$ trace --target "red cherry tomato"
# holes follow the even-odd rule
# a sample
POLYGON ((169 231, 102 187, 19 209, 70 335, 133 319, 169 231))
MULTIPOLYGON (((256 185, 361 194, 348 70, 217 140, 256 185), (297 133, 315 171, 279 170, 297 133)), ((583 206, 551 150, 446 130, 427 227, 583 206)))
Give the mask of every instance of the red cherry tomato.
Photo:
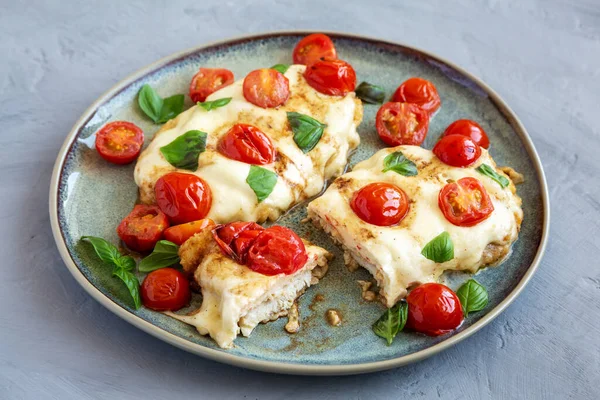
POLYGON ((247 266, 251 269, 264 275, 292 274, 304 266, 308 258, 304 244, 298 235, 291 230, 287 228, 279 226, 272 226, 262 231, 254 240, 247 252, 247 266))
POLYGON ((178 270, 171 268, 163 268, 151 272, 146 276, 141 286, 141 297, 143 305, 148 308, 158 311, 175 311, 189 304, 191 298, 191 294, 188 279, 178 270))
POLYGON ((414 104, 392 102, 388 102, 381 107, 376 116, 376 128, 381 139, 383 141, 390 146, 407 145, 420 145, 424 140, 428 131, 429 118, 427 113, 414 104))
POLYGON ((253 240, 257 235, 265 229, 254 222, 234 222, 228 224, 216 226, 213 230, 213 237, 223 252, 225 254, 231 257, 238 262, 244 263, 246 258, 247 251, 253 240))
POLYGON ((244 80, 243 85, 243 93, 246 100, 255 105, 262 108, 274 108, 280 106, 286 102, 290 93, 288 79, 281 73, 273 69, 259 69, 249 73, 244 80))
POLYGON ((293 60, 294 64, 300 64, 309 65, 323 58, 337 59, 337 55, 335 47, 331 39, 327 35, 320 33, 315 34, 311 34, 300 40, 294 49, 293 54, 293 60))
POLYGON ((167 228, 164 232, 164 238, 178 245, 182 244, 190 238, 197 233, 201 232, 214 226, 214 222, 209 218, 199 220, 190 222, 183 224, 178 225, 167 228))
POLYGON ((234 75, 229 69, 200 68, 198 73, 195 74, 191 81, 189 91, 190 98, 195 102, 204 102, 209 95, 224 87, 229 85, 234 82, 234 75))
POLYGON ((481 148, 472 140, 466 136, 458 135, 452 135, 448 136, 443 136, 433 148, 433 153, 443 162, 448 165, 456 167, 465 167, 475 163, 481 155, 481 148))
POLYGON ((451 289, 444 285, 436 283, 427 283, 419 286, 410 292, 406 299, 408 306, 408 315, 406 326, 411 329, 432 336, 438 336, 449 332, 457 328, 462 322, 464 318, 461 304, 459 298, 451 289))
POLYGON ((174 224, 181 224, 197 220, 202 219, 207 215, 210 210, 212 203, 212 195, 210 187, 204 180, 192 174, 176 172, 172 172, 163 176, 156 182, 155 189, 155 193, 156 201, 161 210, 168 216, 170 221, 174 224))
POLYGON ((136 159, 140 153, 144 140, 143 131, 138 127, 132 123, 124 121, 116 121, 107 124, 97 133, 95 143, 96 149, 102 158, 112 163, 121 165, 130 163, 136 159))
POLYGON ((397 186, 391 184, 380 182, 366 185, 353 195, 350 205, 354 212, 364 221, 371 224, 381 226, 389 226, 397 224, 406 216, 409 208, 408 198, 405 192, 397 186))
POLYGON ((421 78, 410 78, 399 86, 392 97, 393 102, 413 103, 420 107, 430 115, 434 113, 439 108, 441 104, 439 95, 434 85, 430 82, 421 78))
POLYGON ((275 151, 272 143, 268 136, 254 126, 245 124, 235 124, 219 142, 218 147, 219 152, 228 158, 250 164, 261 165, 272 163, 275 157, 275 151))
POLYGON ((478 179, 470 177, 466 177, 445 185, 440 192, 438 198, 438 205, 447 220, 453 224, 458 226, 465 227, 473 226, 488 218, 494 210, 493 204, 486 190, 478 179))
POLYGON ((465 119, 461 119, 454 122, 447 127, 442 136, 456 135, 460 135, 465 136, 469 138, 479 146, 487 149, 490 143, 488 137, 486 133, 480 125, 473 121, 465 119))
POLYGON ((344 61, 336 59, 321 59, 308 66, 304 73, 304 77, 309 85, 319 92, 327 95, 340 96, 344 96, 355 89, 356 85, 356 75, 352 66, 348 63, 344 61))
POLYGON ((157 242, 162 238, 164 230, 169 227, 169 222, 166 215, 157 206, 151 205, 136 205, 129 215, 123 219, 117 228, 118 235, 128 248, 141 252, 152 250, 157 242))

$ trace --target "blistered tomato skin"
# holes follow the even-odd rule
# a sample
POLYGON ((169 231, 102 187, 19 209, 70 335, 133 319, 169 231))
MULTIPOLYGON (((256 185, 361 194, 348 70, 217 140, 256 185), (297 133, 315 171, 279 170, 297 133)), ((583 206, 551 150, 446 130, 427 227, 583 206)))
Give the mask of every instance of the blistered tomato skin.
POLYGON ((263 227, 254 222, 234 222, 223 225, 219 225, 213 228, 212 232, 215 240, 224 254, 243 264, 245 263, 248 247, 256 236, 265 229, 263 227))
POLYGON ((166 215, 156 206, 152 205, 136 205, 129 215, 123 219, 117 228, 117 234, 126 245, 130 249, 140 252, 144 252, 152 250, 157 242, 162 238, 164 232, 169 226, 169 222, 166 215))
POLYGON ((161 177, 155 184, 155 193, 156 201, 161 210, 167 215, 172 224, 176 225, 198 220, 202 219, 209 213, 212 203, 212 195, 210 187, 204 180, 192 174, 176 172, 172 172, 161 177))
POLYGON ((323 58, 337 59, 337 55, 335 47, 331 39, 327 35, 320 33, 315 34, 311 34, 300 40, 294 49, 293 54, 293 60, 294 64, 298 64, 309 65, 323 58))
POLYGON ((255 126, 246 124, 237 124, 232 127, 218 143, 218 151, 225 156, 231 159, 250 164, 259 165, 265 165, 273 162, 275 158, 275 151, 272 143, 268 136, 255 126))
POLYGON ((304 73, 304 77, 309 85, 319 92, 327 95, 338 96, 344 96, 348 93, 354 91, 356 84, 356 74, 352 66, 348 63, 344 61, 336 59, 320 59, 307 67, 304 73))
POLYGON ((234 82, 234 75, 230 70, 224 69, 200 68, 198 73, 191 80, 189 91, 190 98, 195 102, 204 102, 209 95, 224 87, 228 86, 234 82))
POLYGON ((442 136, 456 135, 460 135, 465 136, 469 138, 474 142, 481 147, 488 149, 490 144, 488 137, 486 133, 480 125, 474 121, 465 119, 461 119, 454 122, 447 127, 442 136))
POLYGON ((281 73, 273 69, 259 69, 249 73, 244 80, 243 85, 243 95, 247 101, 261 108, 275 108, 284 104, 289 97, 290 92, 289 87, 289 80, 281 73))
POLYGON ((107 124, 97 133, 95 143, 96 150, 103 159, 112 163, 120 165, 128 164, 135 160, 139 155, 144 141, 143 131, 134 124, 126 121, 116 121, 107 124))
POLYGON ((279 226, 273 226, 264 230, 256 237, 251 245, 248 249, 246 259, 246 265, 254 271, 266 275, 276 275, 282 273, 288 275, 294 273, 304 266, 308 258, 304 244, 299 236, 291 230, 287 228, 279 226))
POLYGON ((147 275, 142 283, 140 293, 143 305, 148 308, 158 311, 175 311, 180 309, 189 304, 191 297, 191 293, 188 279, 178 270, 171 268, 163 268, 151 272, 147 275))
POLYGON ((481 155, 481 149, 473 140, 468 137, 460 135, 451 135, 449 136, 443 136, 433 148, 433 153, 443 162, 448 165, 455 167, 466 167, 471 165, 477 161, 481 155))
POLYGON ((383 142, 390 146, 407 145, 420 145, 424 140, 427 134, 429 125, 429 118, 428 114, 416 105, 408 103, 388 102, 381 107, 376 116, 376 127, 378 134, 383 142))
POLYGON ((438 198, 438 204, 440 209, 448 221, 457 226, 466 227, 474 226, 485 220, 491 215, 494 210, 493 204, 485 188, 477 178, 465 177, 445 185, 440 192, 438 198))
POLYGON ((434 85, 430 82, 424 79, 415 77, 409 79, 400 85, 395 92, 392 98, 392 102, 402 102, 415 104, 425 111, 430 115, 439 109, 441 103, 439 95, 434 85))
POLYGON ((427 283, 417 287, 410 292, 406 299, 408 306, 408 316, 406 327, 430 336, 438 336, 450 332, 459 327, 464 318, 462 307, 459 298, 451 289, 444 285, 436 283, 427 283))
POLYGON ((164 238, 178 245, 181 245, 195 234, 203 231, 207 229, 211 229, 214 225, 214 222, 209 218, 199 220, 190 222, 183 224, 178 225, 167 228, 164 232, 164 238))
POLYGON ((401 222, 407 214, 409 209, 409 202, 406 193, 400 188, 394 185, 381 182, 368 184, 354 194, 350 204, 356 215, 364 221, 371 224, 381 226, 388 226, 395 225, 401 222))

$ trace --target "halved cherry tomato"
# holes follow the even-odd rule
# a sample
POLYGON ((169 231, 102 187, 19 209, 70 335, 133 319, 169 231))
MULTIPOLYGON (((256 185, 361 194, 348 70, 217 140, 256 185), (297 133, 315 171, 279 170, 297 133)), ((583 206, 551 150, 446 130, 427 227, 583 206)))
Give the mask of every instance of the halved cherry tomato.
POLYGON ((159 178, 155 185, 155 193, 156 201, 161 210, 168 216, 172 224, 181 224, 197 220, 202 219, 207 215, 210 210, 212 203, 212 195, 210 187, 204 180, 195 175, 177 172, 171 172, 159 178))
POLYGON ((226 69, 200 68, 198 73, 195 74, 191 81, 189 91, 190 98, 195 102, 204 102, 209 95, 224 87, 229 85, 234 82, 234 75, 230 70, 226 69))
POLYGON ((272 143, 268 136, 254 126, 246 124, 235 124, 218 143, 218 151, 222 154, 231 159, 243 162, 250 164, 261 165, 272 163, 275 157, 275 151, 272 143))
POLYGON ((468 227, 476 225, 489 217, 494 209, 492 201, 480 181, 475 178, 469 177, 465 177, 444 186, 440 192, 438 198, 438 203, 441 210, 447 220, 455 225, 463 227, 468 227))
POLYGON ((449 332, 457 328, 461 324, 464 318, 462 307, 458 296, 451 289, 444 285, 436 283, 427 283, 417 287, 410 292, 406 299, 408 306, 408 315, 406 326, 411 329, 432 336, 438 336, 449 332))
POLYGON ((188 279, 178 270, 171 268, 163 268, 151 272, 146 276, 141 286, 141 297, 143 305, 148 308, 158 311, 175 311, 189 304, 191 298, 190 285, 188 279))
POLYGON ((209 218, 199 220, 190 222, 183 224, 178 225, 167 228, 164 232, 164 238, 178 245, 181 245, 195 234, 203 231, 203 230, 212 228, 214 226, 214 222, 209 218))
POLYGON ((273 69, 259 69, 249 73, 244 80, 243 85, 243 93, 246 100, 255 105, 262 108, 275 108, 285 103, 289 96, 290 92, 288 79, 281 73, 273 69))
POLYGON ((481 149, 473 140, 468 137, 460 135, 452 135, 448 136, 443 136, 433 148, 433 153, 443 162, 448 165, 456 167, 466 167, 476 162, 481 155, 481 149))
POLYGON ((420 145, 424 140, 428 131, 429 118, 426 112, 414 104, 393 102, 388 102, 381 107, 376 116, 376 128, 381 140, 390 146, 407 145, 420 145))
POLYGON ((408 198, 405 192, 400 188, 391 184, 381 182, 377 182, 366 185, 353 195, 350 205, 354 212, 364 221, 371 224, 381 226, 389 226, 397 224, 406 216, 409 208, 408 198))
POLYGON ((231 257, 236 261, 244 263, 246 256, 247 250, 249 246, 259 233, 263 231, 263 227, 254 222, 234 222, 223 225, 219 225, 213 229, 213 237, 223 252, 225 254, 231 257))
POLYGON ((102 158, 112 163, 121 165, 130 163, 136 159, 140 153, 144 140, 143 131, 133 123, 122 121, 116 121, 107 124, 97 133, 95 143, 96 149, 102 158))
POLYGON ((348 63, 344 61, 336 59, 329 59, 325 58, 317 61, 307 67, 304 73, 304 77, 309 85, 319 92, 327 95, 340 96, 344 96, 348 93, 355 90, 356 84, 356 74, 352 66, 348 63))
POLYGON ((281 226, 271 226, 260 233, 254 240, 247 253, 247 266, 254 271, 265 275, 292 274, 304 266, 308 258, 304 244, 298 235, 291 230, 281 226))
POLYGON ((295 47, 293 53, 293 60, 294 64, 300 64, 309 65, 323 58, 337 59, 337 55, 335 47, 331 39, 327 35, 320 33, 315 34, 311 34, 301 39, 295 47))
POLYGON ((447 127, 442 136, 456 135, 460 135, 465 136, 469 138, 479 146, 487 149, 490 143, 488 137, 486 133, 480 125, 474 121, 466 119, 462 119, 454 122, 447 127))
POLYGON ((420 107, 430 115, 434 113, 439 108, 441 104, 439 95, 434 85, 430 82, 421 78, 410 78, 399 86, 392 97, 393 102, 413 103, 420 107))
POLYGON ((141 252, 152 250, 157 242, 162 238, 164 232, 169 226, 169 222, 166 215, 156 205, 136 205, 129 215, 123 219, 117 228, 118 235, 128 248, 141 252))

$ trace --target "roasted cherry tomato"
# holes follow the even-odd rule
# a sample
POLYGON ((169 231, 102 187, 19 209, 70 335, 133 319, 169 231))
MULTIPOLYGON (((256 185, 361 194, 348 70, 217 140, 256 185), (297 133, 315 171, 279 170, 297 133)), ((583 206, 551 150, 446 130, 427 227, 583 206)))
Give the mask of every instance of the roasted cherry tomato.
POLYGON ((275 157, 275 151, 272 143, 268 136, 256 127, 248 124, 235 124, 219 142, 218 147, 219 152, 228 158, 250 164, 261 165, 272 163, 275 157))
POLYGON ((440 192, 438 198, 438 203, 441 210, 447 220, 453 224, 458 226, 465 227, 473 226, 488 218, 494 210, 493 204, 486 190, 478 179, 470 177, 465 177, 444 186, 440 192))
POLYGON ((309 65, 323 58, 337 59, 337 55, 335 47, 331 39, 327 35, 320 33, 315 34, 311 34, 300 40, 294 49, 293 54, 293 60, 294 64, 300 64, 309 65))
POLYGON ((388 102, 381 107, 376 116, 376 128, 381 140, 390 146, 407 145, 420 145, 424 140, 428 131, 429 118, 427 113, 414 104, 392 102, 388 102))
POLYGON ((462 119, 454 122, 447 127, 442 136, 456 135, 460 135, 465 136, 469 138, 479 146, 487 149, 490 143, 487 134, 479 124, 471 120, 462 119))
POLYGON ((229 85, 234 82, 234 75, 229 69, 200 68, 198 73, 193 77, 190 84, 189 93, 191 99, 195 102, 204 102, 209 95, 224 87, 229 85))
POLYGON ((304 76, 308 84, 316 90, 323 94, 337 96, 344 96, 348 93, 355 90, 356 84, 356 75, 352 66, 348 63, 344 61, 336 59, 321 59, 308 66, 304 72, 304 76))
POLYGON ((141 252, 152 250, 157 242, 162 238, 164 232, 169 226, 169 222, 166 215, 161 211, 159 207, 152 205, 136 205, 129 215, 123 219, 117 228, 118 235, 130 249, 141 252))
POLYGON ((159 311, 175 311, 189 304, 191 298, 190 285, 188 279, 178 270, 171 268, 163 268, 151 272, 146 276, 141 286, 141 297, 143 305, 148 308, 159 311))
POLYGON ((207 215, 210 210, 212 203, 212 195, 210 187, 204 180, 195 175, 177 172, 171 172, 161 177, 155 184, 155 193, 156 201, 161 210, 168 216, 172 224, 181 224, 197 220, 202 219, 207 215))
POLYGON ((462 322, 464 318, 461 304, 459 298, 451 289, 444 285, 436 283, 427 283, 417 287, 410 292, 406 299, 408 306, 408 315, 406 326, 411 329, 432 336, 438 336, 449 332, 457 328, 462 322))
POLYGON ((247 250, 259 233, 263 231, 263 227, 254 222, 235 222, 218 226, 213 229, 213 237, 223 252, 225 254, 242 263, 244 263, 246 258, 247 250))
POLYGON ((181 245, 195 234, 211 228, 214 226, 214 222, 209 218, 199 220, 190 222, 183 224, 178 225, 167 228, 164 232, 164 238, 178 245, 181 245))
POLYGON ((364 221, 374 225, 383 226, 389 226, 397 224, 406 216, 409 208, 408 198, 405 192, 400 188, 391 184, 380 182, 366 185, 353 195, 350 205, 354 212, 364 221))
POLYGON ((433 148, 433 153, 443 162, 448 165, 456 167, 466 167, 476 162, 481 155, 481 149, 473 140, 468 137, 460 135, 452 135, 448 136, 443 136, 433 148))
POLYGON ((434 85, 430 82, 421 78, 410 78, 399 86, 392 97, 392 102, 400 102, 416 104, 430 115, 434 113, 439 108, 441 103, 439 95, 434 85))
POLYGON ((264 275, 292 274, 304 266, 308 258, 304 244, 298 235, 291 230, 281 226, 272 226, 262 231, 254 240, 247 252, 247 266, 251 269, 264 275))
POLYGON ((288 79, 281 73, 273 69, 259 69, 249 73, 244 80, 243 85, 243 93, 246 100, 255 105, 262 108, 274 108, 280 106, 286 102, 290 93, 288 79))
POLYGON ((140 153, 144 140, 143 131, 138 127, 132 123, 124 121, 116 121, 107 124, 97 133, 95 143, 96 149, 102 158, 112 163, 121 165, 130 163, 136 159, 140 153))

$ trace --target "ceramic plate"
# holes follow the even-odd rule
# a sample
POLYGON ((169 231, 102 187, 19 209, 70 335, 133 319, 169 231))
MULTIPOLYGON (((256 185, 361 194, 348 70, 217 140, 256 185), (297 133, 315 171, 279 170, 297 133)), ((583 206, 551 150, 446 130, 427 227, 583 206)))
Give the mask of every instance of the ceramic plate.
MULTIPOLYGON (((500 267, 484 269, 476 277, 489 291, 490 301, 485 310, 471 315, 459 329, 451 334, 435 338, 402 332, 390 347, 370 330, 371 325, 384 310, 383 305, 363 301, 356 280, 370 278, 364 269, 351 274, 345 267, 341 251, 323 234, 309 224, 299 223, 306 215, 305 204, 294 208, 278 221, 336 255, 327 276, 300 298, 301 331, 293 336, 284 332, 285 318, 272 323, 259 325, 249 338, 238 337, 234 348, 226 351, 218 348, 211 339, 200 335, 190 326, 145 308, 134 310, 122 283, 112 278, 110 269, 98 261, 90 246, 79 241, 82 235, 95 235, 118 244, 115 227, 129 212, 137 198, 137 189, 133 179, 133 166, 114 166, 102 160, 94 149, 95 132, 107 122, 117 120, 131 121, 144 129, 147 144, 159 127, 150 122, 137 106, 137 94, 143 83, 151 84, 163 96, 188 92, 189 81, 199 67, 224 67, 232 70, 238 80, 254 69, 290 62, 293 47, 307 32, 287 32, 240 38, 197 48, 165 58, 141 70, 117 84, 93 104, 73 127, 58 156, 50 189, 50 213, 54 235, 60 252, 68 268, 85 290, 106 307, 132 324, 163 340, 186 350, 214 360, 254 369, 297 374, 346 374, 366 372, 396 367, 428 357, 471 335, 493 319, 514 300, 535 271, 544 250, 548 230, 549 212, 546 184, 541 165, 530 138, 516 116, 502 100, 484 83, 458 67, 438 57, 407 46, 352 35, 331 33, 340 57, 350 62, 357 72, 359 80, 384 86, 389 97, 400 83, 412 76, 424 77, 435 84, 441 97, 442 107, 432 120, 424 148, 431 148, 446 126, 456 119, 467 118, 478 121, 490 136, 492 155, 499 165, 509 165, 525 175, 525 183, 518 186, 518 194, 523 198, 524 220, 519 239, 513 247, 512 255, 500 267), (324 315, 329 307, 341 310, 343 325, 333 328, 326 323, 324 315), (314 299, 319 294, 325 298, 322 302, 314 299)), ((363 121, 359 128, 362 143, 350 159, 350 166, 369 157, 383 146, 374 128, 374 119, 378 106, 365 105, 363 121)), ((469 276, 456 273, 443 277, 454 290, 469 276)), ((186 107, 193 106, 188 98, 186 107)))

